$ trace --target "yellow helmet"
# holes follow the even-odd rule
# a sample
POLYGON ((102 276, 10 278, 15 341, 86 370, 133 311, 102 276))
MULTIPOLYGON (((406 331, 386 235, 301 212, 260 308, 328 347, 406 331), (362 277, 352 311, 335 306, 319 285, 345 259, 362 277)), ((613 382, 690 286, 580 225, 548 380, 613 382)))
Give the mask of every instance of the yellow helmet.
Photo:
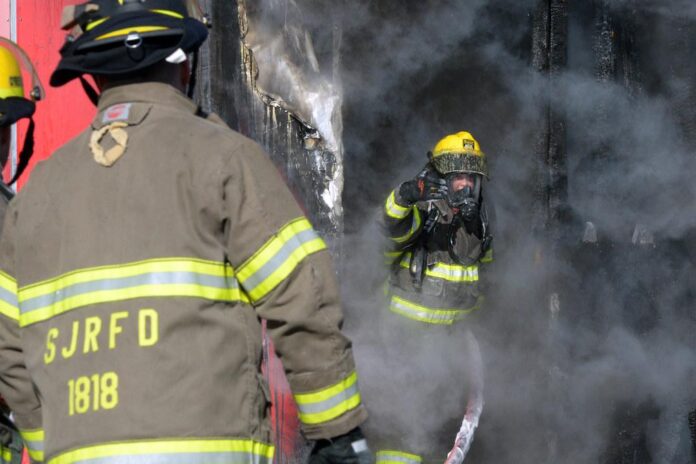
POLYGON ((462 131, 457 133, 449 135, 441 139, 435 146, 429 155, 431 162, 435 168, 440 174, 445 175, 454 172, 461 172, 475 174, 479 174, 488 177, 488 172, 486 156, 481 150, 478 141, 468 132, 462 131))
POLYGON ((0 98, 17 97, 23 97, 24 93, 21 70, 18 62, 13 53, 7 48, 0 46, 0 98))

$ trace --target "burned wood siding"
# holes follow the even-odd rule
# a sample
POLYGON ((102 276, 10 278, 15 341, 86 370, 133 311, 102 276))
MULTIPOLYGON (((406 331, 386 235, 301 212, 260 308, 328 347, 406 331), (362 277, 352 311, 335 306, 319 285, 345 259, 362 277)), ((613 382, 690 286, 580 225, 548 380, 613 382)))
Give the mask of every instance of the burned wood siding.
POLYGON ((219 2, 208 0, 204 5, 210 13, 214 26, 211 30, 211 36, 201 51, 198 96, 205 110, 217 113, 234 129, 260 143, 267 151, 283 175, 312 222, 328 242, 333 253, 337 255, 340 249, 340 239, 343 223, 341 198, 342 186, 342 159, 340 151, 326 149, 316 131, 301 122, 290 112, 267 100, 257 91, 256 80, 259 70, 252 51, 244 46, 243 39, 250 25, 244 1, 232 2, 219 2))

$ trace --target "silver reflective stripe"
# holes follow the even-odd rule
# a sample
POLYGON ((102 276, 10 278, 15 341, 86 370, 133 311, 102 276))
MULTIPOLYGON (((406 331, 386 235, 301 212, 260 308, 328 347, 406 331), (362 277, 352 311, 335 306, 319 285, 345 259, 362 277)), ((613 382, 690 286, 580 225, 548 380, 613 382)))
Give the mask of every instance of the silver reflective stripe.
POLYGON ((62 301, 79 295, 102 291, 115 290, 120 290, 148 285, 172 285, 191 284, 222 289, 233 289, 238 287, 237 281, 231 276, 226 277, 190 272, 178 271, 176 272, 155 272, 120 278, 98 280, 76 284, 58 290, 52 293, 31 298, 22 302, 20 309, 21 313, 25 314, 33 310, 53 305, 62 301))
POLYGON ((18 301, 16 293, 14 293, 2 287, 0 287, 0 300, 1 300, 14 307, 18 307, 18 301))
POLYGON ((36 451, 43 452, 44 450, 44 443, 42 440, 36 441, 29 441, 25 439, 24 438, 25 445, 32 451, 36 451))
POLYGON ((248 293, 252 293, 256 287, 261 284, 279 268, 283 265, 292 254, 296 250, 306 243, 320 238, 314 230, 310 228, 300 232, 294 235, 286 241, 270 260, 248 277, 244 279, 242 284, 248 293))
POLYGON ((352 386, 344 390, 342 390, 332 397, 320 402, 311 403, 297 404, 299 412, 303 414, 312 414, 321 413, 330 409, 344 402, 359 393, 358 385, 356 381, 352 386))
MULTIPOLYGON (((119 455, 104 457, 91 458, 71 460, 71 463, 78 464, 272 464, 272 460, 267 457, 240 451, 241 452, 213 452, 183 453, 151 454, 119 455)), ((49 460, 49 464, 53 461, 49 460)))

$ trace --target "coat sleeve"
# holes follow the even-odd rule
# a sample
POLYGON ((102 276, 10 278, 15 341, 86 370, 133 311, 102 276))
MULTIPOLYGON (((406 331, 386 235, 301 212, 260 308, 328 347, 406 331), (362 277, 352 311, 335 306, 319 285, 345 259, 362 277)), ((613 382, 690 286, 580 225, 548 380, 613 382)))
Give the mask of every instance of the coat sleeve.
POLYGON ((314 230, 266 154, 255 144, 247 143, 232 159, 224 183, 225 233, 228 256, 236 272, 237 279, 261 318, 267 321, 268 332, 282 361, 298 410, 304 434, 310 439, 329 438, 346 433, 366 420, 367 414, 361 401, 351 343, 341 332, 343 318, 335 272, 325 243, 314 230))
POLYGON ((387 243, 385 254, 385 263, 390 264, 395 260, 409 247, 416 241, 422 229, 423 225, 422 214, 416 205, 408 206, 399 194, 399 187, 391 191, 384 204, 381 223, 387 243))
POLYGON ((20 325, 20 313, 17 297, 17 283, 13 273, 15 260, 14 245, 16 215, 13 202, 7 212, 0 242, 0 393, 12 411, 15 423, 20 431, 33 462, 43 462, 43 438, 41 404, 34 385, 24 361, 24 355, 21 344, 20 325))

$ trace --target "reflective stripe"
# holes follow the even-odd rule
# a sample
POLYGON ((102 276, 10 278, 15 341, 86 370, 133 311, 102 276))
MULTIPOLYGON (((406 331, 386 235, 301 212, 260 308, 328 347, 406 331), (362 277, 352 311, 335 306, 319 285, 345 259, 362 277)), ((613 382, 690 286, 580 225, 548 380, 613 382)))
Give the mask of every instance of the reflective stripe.
POLYGON ((33 461, 43 461, 44 455, 44 429, 38 429, 26 430, 20 429, 20 433, 25 444, 28 450, 29 455, 33 461))
POLYGON ((447 309, 429 308, 406 300, 395 295, 391 298, 390 310, 393 312, 414 320, 434 324, 450 325, 467 314, 478 308, 478 303, 473 307, 465 310, 457 309, 447 309))
POLYGON ((489 248, 484 255, 480 260, 481 263, 489 263, 493 261, 493 249, 491 248, 489 248))
POLYGON ((5 463, 10 464, 12 461, 12 451, 10 448, 6 448, 2 447, 2 462, 5 463))
POLYGON ((248 294, 252 301, 258 301, 264 297, 293 272, 297 265, 310 255, 326 248, 326 245, 313 229, 309 221, 305 217, 300 217, 285 225, 250 258, 238 269, 237 278, 248 294))
MULTIPOLYGON (((149 11, 154 13, 159 14, 170 16, 179 19, 184 19, 184 16, 174 11, 161 9, 153 9, 149 11)), ((105 17, 98 20, 91 22, 85 26, 85 31, 90 31, 111 18, 109 17, 105 17)), ((97 40, 103 38, 107 38, 104 36, 100 36, 97 40)), ((129 31, 135 31, 135 29, 129 29, 129 31)), ((141 32, 148 32, 146 31, 138 31, 141 32)))
POLYGON ((0 271, 0 314, 19 322, 19 310, 17 298, 17 287, 16 280, 4 272, 0 271))
POLYGON ((421 218, 419 210, 414 206, 413 209, 413 218, 411 227, 409 231, 404 235, 400 237, 395 237, 391 238, 394 242, 398 243, 402 243, 407 241, 414 236, 419 229, 421 224, 421 218))
POLYGON ((143 33, 159 31, 171 29, 163 26, 133 26, 133 27, 116 30, 102 35, 96 38, 95 40, 102 40, 110 38, 122 36, 126 36, 132 33, 143 33))
POLYGON ((147 297, 193 297, 216 301, 247 301, 246 296, 240 291, 231 266, 225 263, 187 258, 170 258, 149 260, 138 262, 77 270, 53 279, 19 289, 20 323, 22 327, 49 319, 70 310, 89 305, 147 297))
POLYGON ((88 23, 85 28, 86 31, 89 31, 95 28, 99 25, 102 24, 109 19, 111 18, 109 17, 105 17, 98 20, 88 23))
POLYGON ((385 204, 385 211, 388 216, 395 219, 399 220, 405 218, 411 211, 412 207, 405 207, 400 205, 396 202, 395 195, 395 191, 392 191, 388 197, 385 204))
POLYGON ((171 10, 159 9, 151 9, 150 11, 154 13, 170 16, 179 19, 184 19, 184 16, 176 12, 171 10))
POLYGON ((357 373, 354 372, 340 382, 332 386, 325 389, 310 393, 295 394, 294 397, 298 407, 299 417, 302 422, 306 424, 317 424, 329 421, 359 406, 361 402, 361 399, 357 383, 357 373))
POLYGON ((384 254, 385 260, 385 264, 392 264, 397 258, 403 254, 403 251, 395 251, 393 252, 385 252, 384 254))
MULTIPOLYGON (((464 266, 453 264, 449 264, 438 262, 433 265, 426 268, 425 275, 431 277, 441 279, 452 282, 475 282, 479 280, 478 265, 464 266)), ((410 260, 412 255, 409 251, 402 259, 399 265, 404 268, 409 269, 410 265, 410 260)))
POLYGON ((396 463, 401 464, 414 464, 421 463, 422 459, 420 456, 408 453, 392 450, 381 450, 376 453, 376 464, 392 464, 396 463))
POLYGON ((230 440, 220 439, 198 440, 181 438, 176 440, 153 441, 145 442, 137 441, 122 443, 112 443, 82 448, 67 452, 49 460, 49 464, 120 464, 124 463, 137 464, 272 464, 274 449, 273 445, 247 440, 230 440))

